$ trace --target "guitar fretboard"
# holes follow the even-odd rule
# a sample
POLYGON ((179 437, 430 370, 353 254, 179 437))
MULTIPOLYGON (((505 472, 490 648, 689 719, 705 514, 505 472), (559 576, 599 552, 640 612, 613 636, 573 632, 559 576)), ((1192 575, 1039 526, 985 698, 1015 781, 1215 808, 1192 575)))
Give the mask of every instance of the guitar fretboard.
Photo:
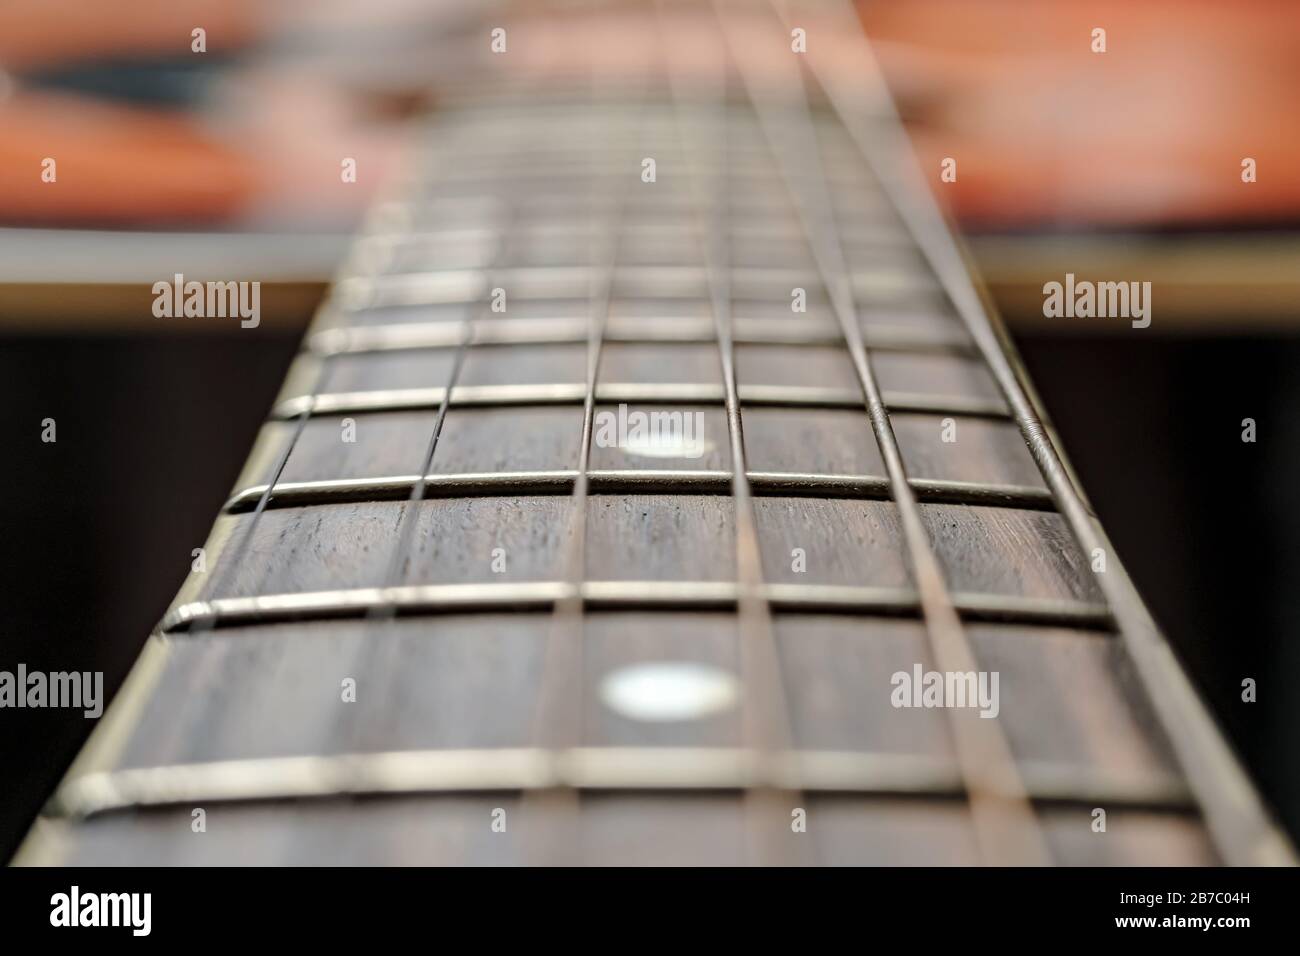
MULTIPOLYGON (((1284 861, 1289 852, 1155 629, 1071 479, 1015 360, 901 148, 902 132, 876 84, 861 93, 792 48, 782 8, 719 6, 699 30, 716 51, 714 74, 684 65, 669 48, 637 78, 605 83, 486 81, 444 102, 418 129, 409 178, 373 211, 207 544, 207 569, 192 576, 26 849, 32 859, 72 862, 251 863, 1187 863, 1284 861), (984 707, 931 706, 922 691, 928 673, 997 680, 984 707), (205 811, 207 835, 191 832, 195 810, 205 811)), ((512 43, 527 43, 527 21, 511 26, 512 43)))

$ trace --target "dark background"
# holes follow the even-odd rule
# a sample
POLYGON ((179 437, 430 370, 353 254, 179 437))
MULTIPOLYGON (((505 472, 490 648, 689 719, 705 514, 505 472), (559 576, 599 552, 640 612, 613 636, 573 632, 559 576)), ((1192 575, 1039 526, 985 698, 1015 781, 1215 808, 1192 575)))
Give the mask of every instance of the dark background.
MULTIPOLYGON (((1022 353, 1089 494, 1129 571, 1268 797, 1294 833, 1300 832, 1300 764, 1295 753, 1300 711, 1292 689, 1300 679, 1298 538, 1300 519, 1292 494, 1300 481, 1300 340, 1277 338, 1019 337, 1022 353), (1259 702, 1242 703, 1239 684, 1245 676, 1258 680, 1259 702), (1242 444, 1240 422, 1257 419, 1258 441, 1242 444)), ((0 410, 5 456, 0 494, 0 582, 4 582, 0 668, 104 670, 107 694, 120 685, 145 638, 181 584, 239 470, 297 346, 297 334, 264 326, 254 333, 0 338, 0 410), (40 421, 57 419, 58 443, 40 443, 40 421)), ((73 710, 7 711, 0 746, 0 859, 7 859, 94 724, 73 710)))

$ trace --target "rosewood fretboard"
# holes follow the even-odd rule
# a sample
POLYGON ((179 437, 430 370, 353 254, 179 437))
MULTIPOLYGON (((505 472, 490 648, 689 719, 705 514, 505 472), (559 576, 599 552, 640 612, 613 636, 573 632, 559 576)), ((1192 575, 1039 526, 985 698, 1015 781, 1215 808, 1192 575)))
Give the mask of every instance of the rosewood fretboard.
MULTIPOLYGON (((1289 852, 1174 660, 1081 497, 909 154, 864 42, 850 78, 818 59, 817 30, 856 31, 849 12, 819 5, 795 25, 783 7, 721 5, 689 21, 672 5, 614 26, 674 38, 619 79, 578 76, 496 76, 486 29, 459 42, 484 46, 485 65, 420 126, 409 178, 372 216, 311 334, 207 548, 207 571, 193 574, 23 852, 27 861, 243 863, 1179 863, 1287 861, 1289 852), (999 711, 895 706, 891 676, 916 670, 998 674, 999 711), (599 425, 639 412, 678 413, 702 424, 695 445, 599 439, 599 425), (791 51, 793 26, 809 30, 808 54, 791 51)), ((509 20, 509 43, 526 50, 534 20, 509 20)))

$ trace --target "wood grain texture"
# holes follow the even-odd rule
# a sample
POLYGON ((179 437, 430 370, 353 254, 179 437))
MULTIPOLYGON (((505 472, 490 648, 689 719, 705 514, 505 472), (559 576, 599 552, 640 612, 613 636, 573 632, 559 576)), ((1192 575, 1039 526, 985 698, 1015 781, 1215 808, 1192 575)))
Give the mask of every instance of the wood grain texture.
POLYGON ((1177 765, 1168 742, 1130 668, 1120 643, 1109 634, 1025 626, 970 624, 968 631, 980 667, 1000 674, 1001 709, 999 718, 1007 733, 1014 754, 1018 759, 1063 763, 1137 777, 1156 774, 1178 775, 1177 765))
POLYGON ((922 504, 921 515, 952 590, 1029 597, 1071 599, 1096 602, 1104 600, 1087 558, 1083 555, 1060 514, 962 505, 922 504))
MULTIPOLYGON (((996 719, 1007 734, 1015 759, 1072 767, 1085 773, 1102 771, 1152 783, 1177 771, 1171 750, 1127 668, 1121 648, 1109 635, 1019 625, 971 625, 969 631, 978 667, 999 673, 999 712, 996 719)), ((842 615, 785 615, 777 616, 777 631, 784 679, 798 746, 813 749, 862 750, 944 757, 952 755, 945 716, 941 710, 894 708, 890 700, 892 674, 911 671, 915 663, 931 670, 923 625, 917 620, 894 620, 842 615)))
POLYGON ((735 581, 735 544, 734 501, 721 496, 649 495, 595 495, 588 499, 587 521, 586 574, 589 580, 735 581))
POLYGON ((397 388, 440 388, 449 385, 455 356, 453 349, 432 349, 403 352, 381 352, 338 355, 328 360, 327 369, 322 371, 322 381, 316 383, 314 388, 337 392, 362 391, 397 388))
POLYGON ((847 348, 838 347, 759 345, 737 345, 735 354, 737 383, 741 385, 768 385, 836 388, 854 391, 860 388, 847 348))
POLYGON ((470 473, 496 473, 518 470, 569 470, 577 468, 581 442, 583 412, 580 406, 490 409, 453 408, 448 411, 433 460, 432 471, 441 474, 470 473))
POLYGON ((915 663, 925 660, 925 634, 918 621, 862 618, 836 615, 779 615, 776 620, 776 631, 784 689, 788 700, 794 742, 801 748, 906 754, 939 758, 954 758, 944 713, 933 709, 893 707, 890 702, 892 674, 899 671, 909 672, 915 663))
POLYGON ((412 749, 508 747, 528 746, 534 731, 537 689, 548 623, 545 615, 485 614, 369 622, 355 621, 230 629, 173 641, 163 674, 121 756, 123 767, 212 760, 412 749), (356 681, 356 702, 342 700, 342 681, 347 677, 356 681))
MULTIPOLYGON (((380 416, 327 416, 308 420, 299 434, 279 480, 284 483, 419 474, 437 416, 433 411, 392 413, 380 416)), ((262 484, 271 482, 286 447, 297 431, 297 422, 276 422, 269 425, 276 454, 269 456, 255 481, 262 484)))
MULTIPOLYGON (((452 408, 447 413, 429 471, 440 474, 491 473, 525 470, 563 470, 576 468, 582 429, 582 409, 578 406, 479 408, 452 408)), ((307 421, 287 461, 280 481, 289 482, 418 475, 424 463, 438 414, 434 410, 350 416, 325 416, 307 421), (353 442, 345 442, 345 420, 350 420, 353 442)), ((271 423, 276 435, 271 439, 278 454, 270 457, 256 481, 269 482, 280 456, 296 430, 296 423, 271 423)))
POLYGON ((907 474, 914 478, 1020 485, 1045 489, 1045 483, 1016 425, 1008 421, 959 416, 946 416, 906 413, 893 413, 891 420, 907 474), (951 417, 953 442, 944 441, 947 417, 951 417))
MULTIPOLYGON (((452 408, 447 414, 430 471, 442 474, 577 469, 583 410, 576 406, 488 408, 452 408)), ((304 426, 280 479, 287 482, 413 475, 422 467, 437 416, 433 410, 314 418, 304 426)), ((850 410, 744 406, 741 416, 748 464, 750 471, 884 476, 885 469, 865 414, 850 410)), ((943 416, 896 412, 891 419, 909 477, 1045 487, 1041 476, 1015 426, 1005 421, 952 415, 954 442, 945 442, 943 416)), ((721 406, 629 405, 628 412, 703 414, 704 455, 697 458, 638 454, 635 448, 592 445, 590 469, 730 470, 727 424, 721 406)), ((274 451, 254 480, 269 482, 284 447, 296 430, 296 423, 270 423, 274 451)), ((618 405, 599 405, 597 411, 618 417, 618 405)))
MULTIPOLYGON (((251 513, 225 516, 238 541, 251 525, 255 529, 241 564, 227 576, 211 574, 204 597, 309 591, 382 585, 406 501, 322 505, 268 510, 254 525, 251 513), (210 590, 222 578, 219 594, 210 590)), ((564 579, 560 548, 572 514, 568 496, 536 495, 520 497, 435 498, 419 502, 411 552, 400 583, 449 583, 564 579), (506 572, 491 572, 492 552, 499 547, 506 553, 506 572)), ((1057 514, 1013 509, 932 504, 920 507, 952 591, 1098 602, 1102 598, 1093 572, 1057 514)), ((587 502, 587 574, 593 580, 734 580, 735 546, 733 500, 723 495, 593 494, 587 502)), ((769 580, 796 583, 901 586, 909 584, 894 505, 880 500, 764 497, 754 499, 764 573, 769 580), (803 548, 807 571, 793 570, 795 548, 803 548)))
POLYGON ((901 530, 895 504, 887 501, 767 497, 753 499, 765 578, 770 581, 793 583, 902 587, 910 585, 910 573, 903 558, 901 530), (805 571, 796 570, 794 549, 803 549, 805 571))
POLYGON ((530 345, 476 346, 467 350, 458 385, 475 386, 586 383, 586 348, 583 344, 563 345, 530 345))
POLYGON ((865 412, 850 410, 813 410, 756 406, 743 406, 741 418, 748 466, 751 471, 784 472, 793 473, 806 472, 837 475, 885 475, 885 468, 865 412))
POLYGON ((715 344, 631 344, 611 342, 604 346, 598 382, 603 383, 672 384, 701 384, 720 385, 722 381, 719 351, 715 344))
MULTIPOLYGON (((258 521, 240 565, 226 575, 211 574, 203 592, 205 598, 381 586, 390 582, 384 580, 398 537, 399 522, 408 502, 387 501, 268 510, 258 521)), ((554 579, 559 568, 560 543, 566 530, 571 502, 564 496, 429 499, 414 505, 417 515, 410 553, 402 568, 402 583, 463 583, 479 581, 525 581, 554 579), (505 551, 506 571, 492 571, 493 551, 499 548, 505 551)), ((223 517, 235 526, 235 540, 241 540, 254 518, 250 513, 223 517)))
POLYGON ((1001 394, 990 373, 981 361, 971 357, 938 354, 891 352, 874 353, 872 361, 881 389, 888 391, 913 392, 991 399, 1001 399, 1001 394))

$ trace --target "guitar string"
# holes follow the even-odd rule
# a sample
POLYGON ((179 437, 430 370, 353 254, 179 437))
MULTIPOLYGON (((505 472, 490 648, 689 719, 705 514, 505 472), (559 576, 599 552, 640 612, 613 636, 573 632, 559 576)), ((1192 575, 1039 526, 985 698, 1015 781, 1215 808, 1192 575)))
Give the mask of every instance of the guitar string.
MULTIPOLYGON (((398 534, 381 585, 386 590, 399 586, 404 576, 404 566, 414 545, 414 533, 418 523, 421 504, 424 500, 427 482, 450 403, 451 395, 455 387, 465 360, 471 338, 471 326, 465 322, 462 340, 456 348, 446 390, 437 410, 429 441, 422 460, 422 465, 407 500, 402 504, 398 520, 398 534)), ((385 598, 371 608, 366 617, 372 620, 394 619, 396 615, 397 602, 385 598)))
MULTIPOLYGON (((562 749, 581 745, 586 682, 585 667, 586 616, 582 587, 586 579, 586 549, 589 472, 598 379, 611 297, 621 242, 621 224, 632 172, 626 169, 620 179, 618 160, 601 176, 597 151, 592 149, 589 173, 592 190, 588 259, 593 264, 588 290, 588 328, 582 425, 574 483, 571 498, 566 560, 568 589, 555 602, 547 634, 539 680, 536 731, 540 746, 553 757, 562 749), (595 224, 601 205, 595 196, 606 191, 610 204, 599 228, 595 224)), ((576 833, 581 805, 576 790, 562 786, 550 790, 526 792, 524 811, 543 826, 530 825, 526 855, 541 862, 579 862, 582 848, 576 833)), ((592 141, 598 137, 597 128, 604 108, 596 58, 590 58, 592 141)), ((620 150, 616 135, 610 153, 617 156, 620 150)), ((635 97, 644 100, 643 89, 635 97)))
MULTIPOLYGON (((290 458, 313 415, 318 398, 323 394, 335 367, 333 356, 327 356, 320 361, 320 369, 307 400, 293 424, 293 429, 275 465, 270 478, 259 497, 251 515, 244 523, 244 530, 233 552, 227 555, 224 548, 218 556, 218 566, 207 590, 208 600, 221 596, 230 576, 242 569, 259 523, 267 509, 290 458)), ((215 604, 210 612, 188 632, 194 637, 218 627, 219 615, 215 604)), ((264 582, 270 573, 269 568, 262 578, 264 582)))
MULTIPOLYGON (((474 338, 475 316, 490 316, 488 309, 494 274, 504 265, 507 249, 507 238, 517 217, 517 196, 510 190, 494 223, 498 243, 492 255, 493 263, 486 269, 481 294, 460 323, 459 336, 443 395, 438 407, 417 475, 407 499, 401 504, 396 538, 381 585, 381 599, 366 611, 365 620, 379 627, 378 642, 373 642, 374 650, 367 656, 365 667, 369 673, 388 676, 401 674, 404 648, 398 637, 397 615, 401 605, 393 596, 393 590, 403 584, 416 544, 416 534, 420 521, 431 472, 454 392, 457 387, 474 338)), ((354 734, 362 735, 365 722, 358 719, 351 724, 354 734)), ((426 620, 420 624, 420 631, 436 630, 437 626, 426 620)), ((431 522, 430 535, 434 533, 436 523, 431 522)))
MULTIPOLYGON (((707 160, 713 175, 706 177, 696 161, 703 152, 688 133, 690 116, 678 71, 670 61, 664 0, 657 0, 659 37, 682 154, 690 171, 697 234, 703 250, 724 395, 730 454, 737 585, 736 623, 742 678, 744 737, 756 753, 786 752, 792 745, 792 731, 770 603, 766 597, 757 532, 757 520, 745 457, 742 420, 735 373, 730 264, 730 120, 726 49, 713 29, 717 73, 699 84, 709 94, 695 122, 707 117, 716 130, 715 154, 707 160)), ((780 790, 761 780, 745 789, 743 804, 748 853, 752 862, 773 864, 810 861, 807 845, 783 840, 792 811, 803 801, 798 793, 780 790)))
MULTIPOLYGON (((405 575, 404 566, 410 558, 421 505, 426 493, 430 473, 452 399, 474 338, 474 323, 471 317, 461 323, 460 340, 457 345, 448 379, 416 479, 399 518, 398 537, 382 582, 386 589, 400 586, 405 575)), ((494 256, 497 270, 505 265, 508 234, 518 216, 518 201, 512 194, 505 213, 496 224, 498 243, 494 256)), ((366 615, 372 619, 394 618, 398 603, 384 599, 366 615)), ((490 282, 484 282, 483 292, 473 309, 476 314, 490 316, 487 311, 488 301, 491 295, 490 282)))
MULTIPOLYGON (((887 120, 869 135, 860 127, 862 83, 855 82, 851 90, 828 71, 821 80, 857 149, 880 180, 893 186, 886 195, 938 278, 1007 401, 1031 453, 1075 539, 1087 555, 1098 549, 1113 556, 1114 548, 1093 515, 1039 412, 1032 384, 1019 371, 1010 337, 989 316, 985 298, 971 273, 956 233, 948 226, 906 141, 906 135, 856 11, 845 1, 826 4, 838 19, 837 36, 856 47, 856 62, 870 74, 873 99, 866 114, 887 120)), ((1199 800, 1218 851, 1226 861, 1242 865, 1295 864, 1296 852, 1286 834, 1275 822, 1147 610, 1130 578, 1116 560, 1107 574, 1096 576, 1116 618, 1117 629, 1144 689, 1199 800)))
MULTIPOLYGON (((817 266, 842 330, 863 394, 871 426, 887 471, 903 533, 909 564, 918 590, 930 654, 940 670, 949 673, 976 673, 976 661, 958 616, 905 471, 900 450, 857 321, 857 311, 821 153, 808 89, 797 62, 777 55, 767 68, 777 74, 783 88, 777 102, 741 51, 744 45, 733 24, 726 32, 750 96, 763 120, 763 127, 778 158, 805 227, 817 266), (802 142, 804 151, 783 147, 784 143, 802 142), (792 167, 800 160, 807 165, 801 172, 792 167)), ((1049 862, 1046 847, 1005 737, 971 709, 947 707, 945 713, 968 791, 967 795, 981 857, 990 863, 1023 865, 1049 862)), ((713 3, 725 25, 731 17, 722 0, 713 3)), ((781 11, 773 5, 773 22, 782 24, 781 11)))
MULTIPOLYGON (((974 673, 976 662, 932 547, 907 477, 899 447, 857 321, 857 310, 813 117, 809 90, 797 61, 786 61, 792 67, 781 72, 787 88, 797 86, 799 94, 791 97, 797 119, 803 126, 803 141, 808 143, 806 176, 788 176, 791 185, 803 181, 813 192, 792 192, 808 226, 815 259, 823 275, 867 401, 868 413, 887 469, 904 532, 904 540, 919 593, 931 654, 942 671, 974 673)), ((973 711, 946 709, 958 760, 968 784, 968 796, 980 851, 988 863, 1048 863, 1046 847, 1005 737, 998 728, 983 724, 973 711)), ((774 1, 774 13, 782 14, 774 1)))

